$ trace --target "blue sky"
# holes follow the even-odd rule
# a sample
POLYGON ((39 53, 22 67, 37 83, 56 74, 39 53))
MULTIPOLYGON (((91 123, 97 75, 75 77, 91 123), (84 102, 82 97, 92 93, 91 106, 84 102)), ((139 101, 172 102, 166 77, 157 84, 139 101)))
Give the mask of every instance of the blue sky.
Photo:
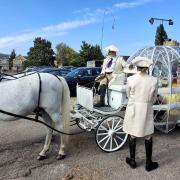
POLYGON ((89 1, 81 0, 15 0, 0 0, 0 20, 1 24, 0 33, 0 53, 10 53, 12 49, 15 49, 17 54, 21 54, 25 55, 33 44, 34 37, 40 36, 51 41, 54 49, 58 43, 65 43, 77 51, 79 51, 81 43, 84 40, 92 44, 101 44, 101 39, 103 48, 110 44, 115 44, 120 50, 120 55, 130 55, 135 51, 145 46, 153 45, 156 28, 159 22, 155 22, 154 25, 150 25, 148 21, 150 17, 155 17, 173 19, 174 25, 170 26, 165 21, 164 25, 169 37, 180 41, 180 23, 179 18, 180 0, 93 0, 89 1), (103 40, 102 37, 102 28, 103 16, 104 18, 104 27, 103 40), (111 28, 115 20, 114 30, 111 28))

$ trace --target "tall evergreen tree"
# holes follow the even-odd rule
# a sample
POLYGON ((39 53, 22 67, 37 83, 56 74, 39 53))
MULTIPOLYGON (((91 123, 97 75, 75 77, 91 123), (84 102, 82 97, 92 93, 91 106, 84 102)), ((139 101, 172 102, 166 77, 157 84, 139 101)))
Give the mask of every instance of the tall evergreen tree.
POLYGON ((9 57, 9 70, 11 70, 13 66, 13 60, 16 56, 15 49, 13 49, 9 57))
POLYGON ((51 42, 45 39, 40 38, 42 37, 38 37, 36 38, 35 38, 34 42, 34 46, 30 48, 29 52, 28 53, 28 65, 40 66, 43 65, 54 65, 54 54, 55 54, 52 48, 51 47, 51 42))
POLYGON ((155 43, 156 47, 158 45, 163 45, 164 41, 169 38, 168 37, 168 36, 164 28, 163 24, 161 24, 157 27, 155 39, 155 43))

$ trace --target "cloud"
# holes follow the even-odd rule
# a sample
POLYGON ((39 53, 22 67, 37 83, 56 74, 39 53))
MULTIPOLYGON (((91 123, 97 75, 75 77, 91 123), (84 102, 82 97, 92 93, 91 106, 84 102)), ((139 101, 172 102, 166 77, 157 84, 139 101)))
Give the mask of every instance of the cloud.
POLYGON ((122 9, 132 8, 146 4, 153 1, 154 0, 135 0, 137 1, 126 2, 122 2, 114 4, 114 7, 122 9))
POLYGON ((77 10, 73 12, 73 14, 86 13, 90 11, 90 8, 82 8, 84 9, 77 10))
POLYGON ((94 18, 90 18, 92 19, 77 20, 65 22, 55 25, 49 26, 42 28, 42 31, 48 32, 51 31, 61 31, 73 29, 83 26, 91 24, 96 22, 96 19, 94 18))
POLYGON ((90 24, 94 23, 97 21, 93 18, 89 19, 87 19, 79 20, 69 21, 54 25, 44 27, 34 30, 30 30, 30 29, 19 35, 12 36, 0 37, 0 48, 4 48, 10 46, 15 45, 18 43, 20 43, 32 40, 36 37, 40 36, 43 37, 61 36, 67 34, 67 31, 73 29, 77 28, 90 24))

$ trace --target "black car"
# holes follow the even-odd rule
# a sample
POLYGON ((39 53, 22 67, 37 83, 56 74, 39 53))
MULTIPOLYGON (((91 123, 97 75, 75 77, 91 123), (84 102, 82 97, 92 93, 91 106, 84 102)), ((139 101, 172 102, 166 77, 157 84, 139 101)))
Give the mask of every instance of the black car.
POLYGON ((62 77, 66 76, 69 72, 72 72, 70 70, 61 68, 42 68, 44 69, 39 69, 38 72, 41 72, 48 73, 60 76, 64 76, 62 77))
POLYGON ((34 66, 32 67, 27 68, 24 72, 41 72, 48 73, 60 76, 64 76, 62 77, 66 76, 69 72, 72 72, 68 69, 61 68, 57 68, 48 66, 37 66, 39 67, 34 66))
POLYGON ((30 66, 26 68, 23 72, 30 72, 39 71, 40 69, 49 68, 53 68, 50 66, 42 65, 44 66, 30 66))
POLYGON ((87 87, 89 87, 89 88, 93 86, 95 78, 100 74, 101 70, 101 68, 97 67, 80 67, 78 68, 77 68, 66 75, 65 78, 67 82, 70 89, 71 95, 75 95, 77 83, 80 85, 87 87))

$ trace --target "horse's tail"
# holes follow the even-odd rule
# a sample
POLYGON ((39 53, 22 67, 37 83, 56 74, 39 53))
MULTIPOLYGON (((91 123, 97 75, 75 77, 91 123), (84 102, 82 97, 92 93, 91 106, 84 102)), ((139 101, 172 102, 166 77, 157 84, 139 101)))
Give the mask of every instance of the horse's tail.
MULTIPOLYGON (((70 129, 70 93, 69 88, 65 79, 61 77, 59 77, 61 80, 63 87, 62 101, 61 106, 61 110, 62 116, 63 126, 64 132, 69 133, 70 129)), ((66 144, 68 142, 69 136, 67 135, 65 135, 65 138, 64 139, 66 144)))

